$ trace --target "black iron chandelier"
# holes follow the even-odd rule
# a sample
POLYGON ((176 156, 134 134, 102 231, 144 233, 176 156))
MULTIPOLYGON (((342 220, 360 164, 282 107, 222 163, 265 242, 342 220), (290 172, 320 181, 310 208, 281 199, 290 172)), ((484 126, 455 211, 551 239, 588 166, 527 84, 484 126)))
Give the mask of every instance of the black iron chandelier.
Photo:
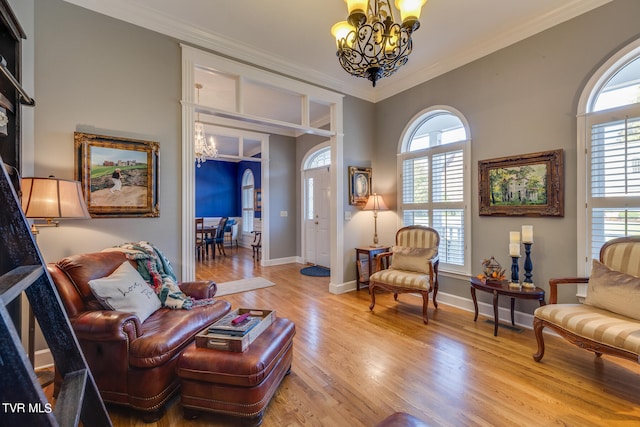
POLYGON ((403 65, 407 62, 408 57, 412 50, 412 33, 420 27, 419 19, 421 10, 427 0, 396 0, 395 4, 401 13, 402 24, 395 23, 389 0, 346 0, 349 14, 347 20, 339 22, 332 27, 332 33, 336 39, 337 45, 337 55, 343 69, 354 76, 366 78, 371 81, 375 88, 378 79, 392 75, 403 65))

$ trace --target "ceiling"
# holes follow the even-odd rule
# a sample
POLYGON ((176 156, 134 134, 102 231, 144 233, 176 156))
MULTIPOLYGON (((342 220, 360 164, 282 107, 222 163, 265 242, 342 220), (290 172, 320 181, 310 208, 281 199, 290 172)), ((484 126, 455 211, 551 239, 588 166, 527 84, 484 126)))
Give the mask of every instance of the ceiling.
POLYGON ((121 20, 174 37, 185 42, 317 85, 373 102, 379 101, 609 2, 614 0, 429 0, 423 8, 420 29, 414 33, 414 48, 407 64, 391 77, 382 79, 374 89, 368 80, 351 76, 340 68, 335 52, 335 41, 329 32, 333 24, 347 18, 346 3, 341 0, 108 0, 64 0, 121 20))

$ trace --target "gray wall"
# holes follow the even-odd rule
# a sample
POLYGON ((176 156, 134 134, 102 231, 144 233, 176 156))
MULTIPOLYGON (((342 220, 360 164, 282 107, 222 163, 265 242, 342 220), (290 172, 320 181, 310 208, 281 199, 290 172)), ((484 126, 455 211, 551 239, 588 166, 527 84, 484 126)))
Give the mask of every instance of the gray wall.
POLYGON ((270 258, 274 259, 294 257, 296 253, 296 219, 299 215, 296 190, 296 158, 295 138, 277 135, 271 135, 269 139, 269 204, 270 216, 269 221, 270 239, 270 258), (279 216, 282 210, 288 212, 286 217, 279 216))
MULTIPOLYGON (((534 225, 535 242, 532 248, 533 278, 537 285, 547 288, 548 278, 574 276, 577 268, 576 241, 576 117, 577 101, 587 80, 600 65, 617 50, 640 35, 640 2, 633 0, 618 0, 425 83, 376 105, 376 155, 374 163, 375 176, 383 178, 385 192, 396 193, 397 167, 390 159, 395 158, 402 131, 413 115, 430 106, 444 104, 458 109, 469 121, 472 137, 470 171, 472 179, 471 211, 472 233, 470 237, 472 268, 474 274, 480 272, 480 260, 494 255, 503 266, 509 267, 508 242, 509 230, 519 230, 522 224, 534 225), (550 150, 564 149, 565 159, 565 214, 563 218, 522 218, 480 217, 478 213, 478 160, 550 150)), ((469 298, 468 281, 442 277, 440 291, 469 298)), ((564 301, 575 301, 575 287, 564 291, 561 296, 564 301)), ((526 302, 515 308, 530 313, 535 306, 526 302)), ((387 230, 385 241, 393 241, 392 230, 387 230)))
MULTIPOLYGON (((494 254, 503 264, 508 264, 507 249, 508 232, 526 223, 535 225, 536 242, 533 247, 534 279, 543 286, 551 276, 575 274, 576 267, 576 194, 576 101, 588 77, 610 55, 639 34, 636 17, 640 15, 640 1, 617 0, 598 9, 374 105, 348 95, 344 101, 344 183, 348 181, 347 166, 373 166, 373 189, 383 195, 390 207, 395 208, 397 179, 396 154, 401 131, 413 115, 430 105, 445 104, 459 109, 471 125, 472 227, 471 244, 473 271, 478 272, 480 259, 494 254), (565 149, 565 218, 479 218, 477 202, 477 160, 548 150, 558 148, 565 149)), ((52 260, 74 253, 97 250, 126 241, 149 239, 162 248, 180 273, 181 171, 180 51, 178 41, 57 0, 35 0, 35 174, 74 178, 73 132, 77 130, 160 141, 160 219, 98 219, 66 222, 58 229, 44 229, 38 238, 45 259, 52 260)), ((271 246, 271 258, 299 256, 299 181, 300 155, 293 139, 273 137, 271 159, 271 215, 273 236, 288 235, 286 245, 271 246), (288 210, 288 218, 279 217, 281 210, 288 210)), ((355 279, 353 247, 370 244, 373 232, 373 215, 348 204, 346 190, 343 203, 353 218, 344 224, 345 280, 355 279)), ((381 242, 393 242, 398 217, 392 211, 379 214, 378 223, 381 242)), ((467 281, 442 278, 442 291, 469 298, 467 281)))
POLYGON ((61 178, 74 179, 74 131, 79 131, 156 141, 160 143, 159 218, 94 219, 83 221, 66 221, 57 229, 43 229, 37 239, 45 260, 53 261, 70 254, 94 251, 124 242, 146 240, 156 243, 173 262, 180 275, 181 169, 181 61, 179 45, 175 40, 58 0, 35 0, 35 35, 35 63, 35 175, 40 176, 54 175, 61 178))
MULTIPOLYGON (((349 194, 348 189, 349 181, 348 166, 371 167, 375 156, 376 125, 374 121, 376 105, 354 97, 346 96, 343 103, 344 113, 344 171, 343 169, 345 188, 343 195, 344 211, 351 211, 351 220, 344 223, 344 244, 345 250, 344 275, 345 281, 356 280, 355 253, 354 248, 371 245, 373 241, 374 225, 372 212, 362 211, 360 206, 349 205, 349 194)), ((374 191, 379 191, 381 181, 376 168, 372 168, 372 186, 374 191)), ((380 213, 379 224, 382 217, 380 213)))

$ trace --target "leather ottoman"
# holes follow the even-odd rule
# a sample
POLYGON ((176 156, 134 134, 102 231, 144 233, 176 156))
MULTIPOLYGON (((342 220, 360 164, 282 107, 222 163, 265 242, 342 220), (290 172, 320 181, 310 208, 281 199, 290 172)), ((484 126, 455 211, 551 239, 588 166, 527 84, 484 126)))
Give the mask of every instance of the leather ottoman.
POLYGON ((262 423, 263 412, 285 375, 290 372, 293 353, 293 338, 295 334, 295 324, 286 318, 277 318, 244 352, 236 352, 196 347, 194 342, 183 352, 178 362, 178 375, 181 381, 181 400, 185 418, 196 418, 201 411, 216 412, 244 418, 245 424, 258 426, 262 423))

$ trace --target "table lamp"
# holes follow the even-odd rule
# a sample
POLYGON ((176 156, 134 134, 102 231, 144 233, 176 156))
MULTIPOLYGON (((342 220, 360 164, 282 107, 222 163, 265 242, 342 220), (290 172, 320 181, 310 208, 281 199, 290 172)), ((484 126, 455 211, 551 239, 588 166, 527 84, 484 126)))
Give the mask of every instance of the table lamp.
MULTIPOLYGON (((45 178, 29 177, 21 180, 22 199, 21 204, 26 218, 37 220, 45 220, 45 223, 36 224, 36 220, 32 223, 31 230, 37 240, 38 227, 55 227, 59 225, 57 219, 89 219, 90 217, 82 192, 81 183, 77 181, 58 179, 54 177, 45 178)), ((30 306, 29 314, 28 356, 35 369, 35 319, 30 306)))
POLYGON ((378 244, 377 225, 377 219, 378 211, 383 210, 389 210, 385 203, 382 197, 376 193, 371 194, 367 201, 367 202, 363 208, 363 210, 368 211, 373 211, 374 219, 374 232, 373 245, 370 247, 382 247, 378 244))

